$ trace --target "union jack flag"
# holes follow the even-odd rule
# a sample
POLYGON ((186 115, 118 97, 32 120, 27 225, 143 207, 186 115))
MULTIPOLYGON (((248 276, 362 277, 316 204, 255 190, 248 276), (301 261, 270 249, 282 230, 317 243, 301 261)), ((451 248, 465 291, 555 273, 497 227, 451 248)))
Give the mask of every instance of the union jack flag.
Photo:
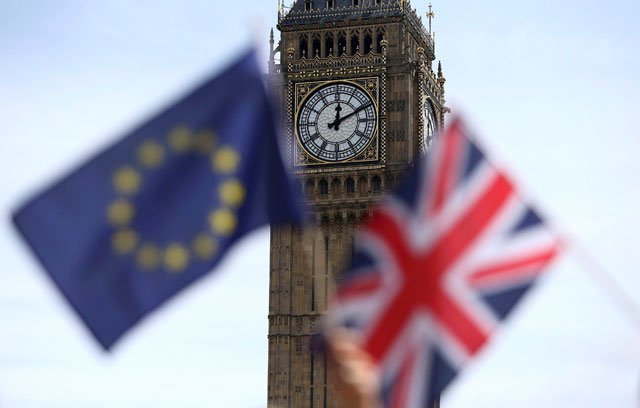
POLYGON ((329 323, 350 327, 359 332, 363 347, 368 351, 381 371, 383 401, 388 408, 430 407, 467 360, 480 350, 500 321, 504 319, 546 266, 560 251, 560 241, 543 223, 539 215, 519 198, 513 184, 505 174, 489 163, 477 146, 469 138, 462 122, 456 119, 440 138, 438 143, 416 167, 399 192, 393 194, 376 210, 357 235, 352 266, 342 277, 329 323))

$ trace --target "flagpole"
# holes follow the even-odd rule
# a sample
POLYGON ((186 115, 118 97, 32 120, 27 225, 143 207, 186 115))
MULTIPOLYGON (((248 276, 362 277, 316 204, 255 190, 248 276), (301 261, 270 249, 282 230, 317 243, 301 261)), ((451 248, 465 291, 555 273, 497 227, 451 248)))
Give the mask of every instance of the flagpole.
POLYGON ((632 324, 640 331, 640 306, 635 302, 631 296, 616 280, 612 275, 584 244, 572 235, 565 234, 559 236, 566 237, 560 244, 567 252, 573 252, 575 260, 582 264, 583 269, 597 287, 611 299, 612 303, 616 305, 620 311, 624 313, 632 324))
MULTIPOLYGON (((593 283, 612 299, 612 301, 636 328, 640 333, 640 305, 620 286, 612 275, 581 241, 569 230, 560 225, 555 219, 548 216, 552 212, 546 211, 539 211, 541 206, 537 200, 533 200, 534 195, 527 191, 528 203, 539 214, 546 214, 546 223, 549 227, 560 240, 560 247, 567 252, 571 252, 572 246, 575 259, 584 266, 593 283)), ((499 168, 506 167, 496 165, 507 163, 502 160, 496 160, 496 156, 495 152, 500 150, 491 145, 492 149, 486 149, 486 140, 479 140, 480 138, 469 138, 481 148, 485 152, 489 151, 493 152, 490 160, 493 165, 499 168)), ((514 178, 517 173, 513 170, 508 173, 514 178)), ((524 200, 525 195, 519 190, 519 197, 524 200)), ((518 182, 517 185, 521 187, 526 184, 518 182)), ((518 177, 514 181, 520 181, 518 177)))

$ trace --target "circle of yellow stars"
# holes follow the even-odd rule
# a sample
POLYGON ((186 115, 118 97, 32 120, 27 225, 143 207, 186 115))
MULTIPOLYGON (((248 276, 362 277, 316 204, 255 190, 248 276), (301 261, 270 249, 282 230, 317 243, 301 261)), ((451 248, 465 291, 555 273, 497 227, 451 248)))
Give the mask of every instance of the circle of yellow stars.
POLYGON ((111 241, 113 252, 119 256, 131 256, 141 271, 152 272, 162 269, 171 274, 180 274, 194 261, 212 261, 217 254, 219 247, 219 239, 231 236, 236 230, 238 223, 236 211, 245 201, 246 193, 245 186, 234 176, 241 162, 240 155, 230 146, 218 146, 218 138, 214 131, 206 130, 194 132, 185 126, 178 126, 168 133, 165 141, 150 139, 144 141, 136 150, 137 165, 126 165, 119 168, 113 173, 112 184, 118 198, 108 205, 106 211, 107 220, 114 229, 111 241), (139 191, 144 181, 141 169, 152 170, 160 168, 165 162, 168 155, 193 153, 209 157, 212 171, 228 178, 219 184, 215 193, 222 205, 209 211, 206 224, 208 228, 201 231, 189 242, 174 242, 164 246, 144 239, 132 226, 136 213, 136 209, 131 200, 139 191))

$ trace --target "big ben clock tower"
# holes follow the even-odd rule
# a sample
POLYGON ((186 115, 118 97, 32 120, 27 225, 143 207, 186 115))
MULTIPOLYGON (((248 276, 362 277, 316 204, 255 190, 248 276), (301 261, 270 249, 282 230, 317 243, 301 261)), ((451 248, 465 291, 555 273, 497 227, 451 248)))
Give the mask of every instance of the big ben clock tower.
POLYGON ((271 230, 270 273, 268 405, 275 408, 320 408, 341 406, 332 389, 325 358, 311 348, 312 336, 318 329, 332 289, 350 255, 354 230, 386 190, 395 187, 416 158, 428 151, 438 130, 444 123, 444 79, 440 65, 434 72, 435 50, 431 27, 432 11, 428 13, 429 29, 425 27, 408 0, 296 0, 288 11, 279 3, 278 29, 282 32, 280 42, 276 47, 272 32, 268 80, 270 91, 281 103, 289 164, 300 180, 315 219, 315 228, 302 229, 288 227, 271 230))

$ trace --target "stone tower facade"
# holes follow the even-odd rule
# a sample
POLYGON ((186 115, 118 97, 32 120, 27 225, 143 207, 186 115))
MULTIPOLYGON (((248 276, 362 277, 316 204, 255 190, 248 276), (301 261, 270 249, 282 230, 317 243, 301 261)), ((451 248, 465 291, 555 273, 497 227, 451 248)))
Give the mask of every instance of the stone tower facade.
POLYGON ((435 51, 433 37, 407 0, 297 0, 288 11, 280 4, 278 26, 282 36, 277 47, 272 33, 268 80, 270 92, 281 104, 289 164, 299 177, 315 221, 314 228, 302 229, 288 227, 271 230, 270 274, 268 407, 320 408, 341 406, 332 389, 325 357, 312 349, 312 336, 319 327, 334 286, 350 256, 354 231, 387 190, 396 187, 414 160, 428 150, 438 129, 444 125, 444 78, 440 66, 434 71, 435 51))

